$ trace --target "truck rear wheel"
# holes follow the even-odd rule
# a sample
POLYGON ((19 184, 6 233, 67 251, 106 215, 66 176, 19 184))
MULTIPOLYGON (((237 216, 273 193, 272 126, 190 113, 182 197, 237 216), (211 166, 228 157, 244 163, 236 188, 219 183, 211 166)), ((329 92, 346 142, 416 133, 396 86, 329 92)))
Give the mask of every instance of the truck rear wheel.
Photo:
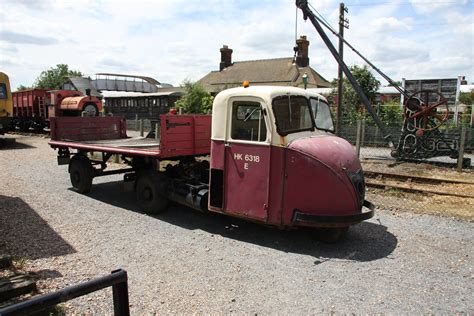
POLYGON ((71 183, 77 192, 82 193, 86 193, 90 192, 93 178, 94 170, 91 163, 88 158, 80 156, 76 156, 71 159, 69 166, 69 170, 71 183))
POLYGON ((149 170, 147 171, 143 171, 138 177, 135 190, 136 190, 136 198, 139 205, 144 212, 148 214, 158 214, 164 212, 167 208, 168 204, 168 200, 165 195, 165 179, 156 172, 149 170))

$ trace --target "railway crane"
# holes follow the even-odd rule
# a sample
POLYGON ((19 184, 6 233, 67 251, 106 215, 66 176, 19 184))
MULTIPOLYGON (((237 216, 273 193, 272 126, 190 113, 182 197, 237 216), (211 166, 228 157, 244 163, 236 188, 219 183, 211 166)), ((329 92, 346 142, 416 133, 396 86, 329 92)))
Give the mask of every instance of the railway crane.
POLYGON ((448 102, 439 91, 425 90, 410 92, 401 87, 372 63, 321 19, 314 14, 309 5, 307 0, 296 0, 296 5, 303 13, 304 20, 309 19, 339 65, 356 92, 390 147, 392 156, 399 160, 424 159, 439 156, 449 156, 456 159, 459 155, 458 142, 449 139, 440 131, 440 127, 447 121, 449 112, 448 102), (404 96, 404 118, 402 130, 398 143, 394 145, 392 135, 388 134, 384 126, 363 91, 324 31, 322 25, 327 28, 340 39, 359 56, 404 96), (443 111, 438 110, 443 107, 443 111))

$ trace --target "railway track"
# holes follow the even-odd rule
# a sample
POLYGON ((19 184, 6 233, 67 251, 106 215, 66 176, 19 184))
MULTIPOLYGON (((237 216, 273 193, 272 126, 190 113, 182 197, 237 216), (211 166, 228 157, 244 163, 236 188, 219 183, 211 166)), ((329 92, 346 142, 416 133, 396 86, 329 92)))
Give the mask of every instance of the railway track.
POLYGON ((31 136, 48 136, 50 135, 50 131, 48 130, 36 131, 32 130, 28 131, 11 130, 7 132, 7 134, 12 135, 31 136))
POLYGON ((366 170, 364 171, 366 184, 368 187, 386 189, 390 188, 413 193, 419 193, 443 195, 465 198, 474 198, 474 181, 448 178, 440 178, 403 174, 392 173, 366 170))
MULTIPOLYGON (((377 158, 364 158, 360 160, 365 163, 376 164, 386 165, 389 161, 388 165, 392 167, 397 165, 414 163, 415 164, 425 163, 434 166, 442 167, 447 168, 457 168, 457 158, 450 161, 441 161, 427 160, 423 161, 417 160, 402 160, 404 161, 399 160, 397 161, 390 157, 381 157, 377 158)), ((463 169, 474 169, 471 158, 468 157, 463 159, 463 169)), ((467 154, 472 155, 472 152, 468 152, 467 154)))

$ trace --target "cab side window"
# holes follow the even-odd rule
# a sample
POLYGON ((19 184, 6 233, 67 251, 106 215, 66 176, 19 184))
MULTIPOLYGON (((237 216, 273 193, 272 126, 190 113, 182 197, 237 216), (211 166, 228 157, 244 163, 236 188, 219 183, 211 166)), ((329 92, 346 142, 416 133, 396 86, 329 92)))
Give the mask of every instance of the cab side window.
POLYGON ((334 124, 332 118, 331 112, 328 104, 322 100, 311 98, 311 104, 312 110, 314 115, 316 128, 327 131, 334 132, 334 124))
POLYGON ((265 141, 267 137, 267 131, 264 119, 264 115, 260 103, 256 102, 237 101, 233 103, 232 110, 231 138, 235 140, 260 141, 261 142, 265 141))
POLYGON ((5 84, 4 83, 0 83, 0 99, 7 99, 8 95, 7 94, 7 89, 5 84))

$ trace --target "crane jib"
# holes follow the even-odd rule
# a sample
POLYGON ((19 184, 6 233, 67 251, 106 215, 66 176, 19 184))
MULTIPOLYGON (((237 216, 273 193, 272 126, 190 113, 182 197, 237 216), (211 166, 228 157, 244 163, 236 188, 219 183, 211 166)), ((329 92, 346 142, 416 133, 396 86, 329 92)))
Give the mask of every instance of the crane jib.
POLYGON ((374 121, 388 143, 390 148, 394 149, 394 145, 390 134, 388 134, 383 124, 380 119, 375 112, 369 101, 367 97, 359 85, 349 69, 340 56, 331 42, 322 28, 313 12, 309 9, 307 0, 296 0, 296 6, 301 9, 303 13, 303 17, 305 20, 309 18, 311 22, 315 28, 330 51, 333 56, 341 67, 344 73, 365 106, 367 110, 374 120, 374 121))

